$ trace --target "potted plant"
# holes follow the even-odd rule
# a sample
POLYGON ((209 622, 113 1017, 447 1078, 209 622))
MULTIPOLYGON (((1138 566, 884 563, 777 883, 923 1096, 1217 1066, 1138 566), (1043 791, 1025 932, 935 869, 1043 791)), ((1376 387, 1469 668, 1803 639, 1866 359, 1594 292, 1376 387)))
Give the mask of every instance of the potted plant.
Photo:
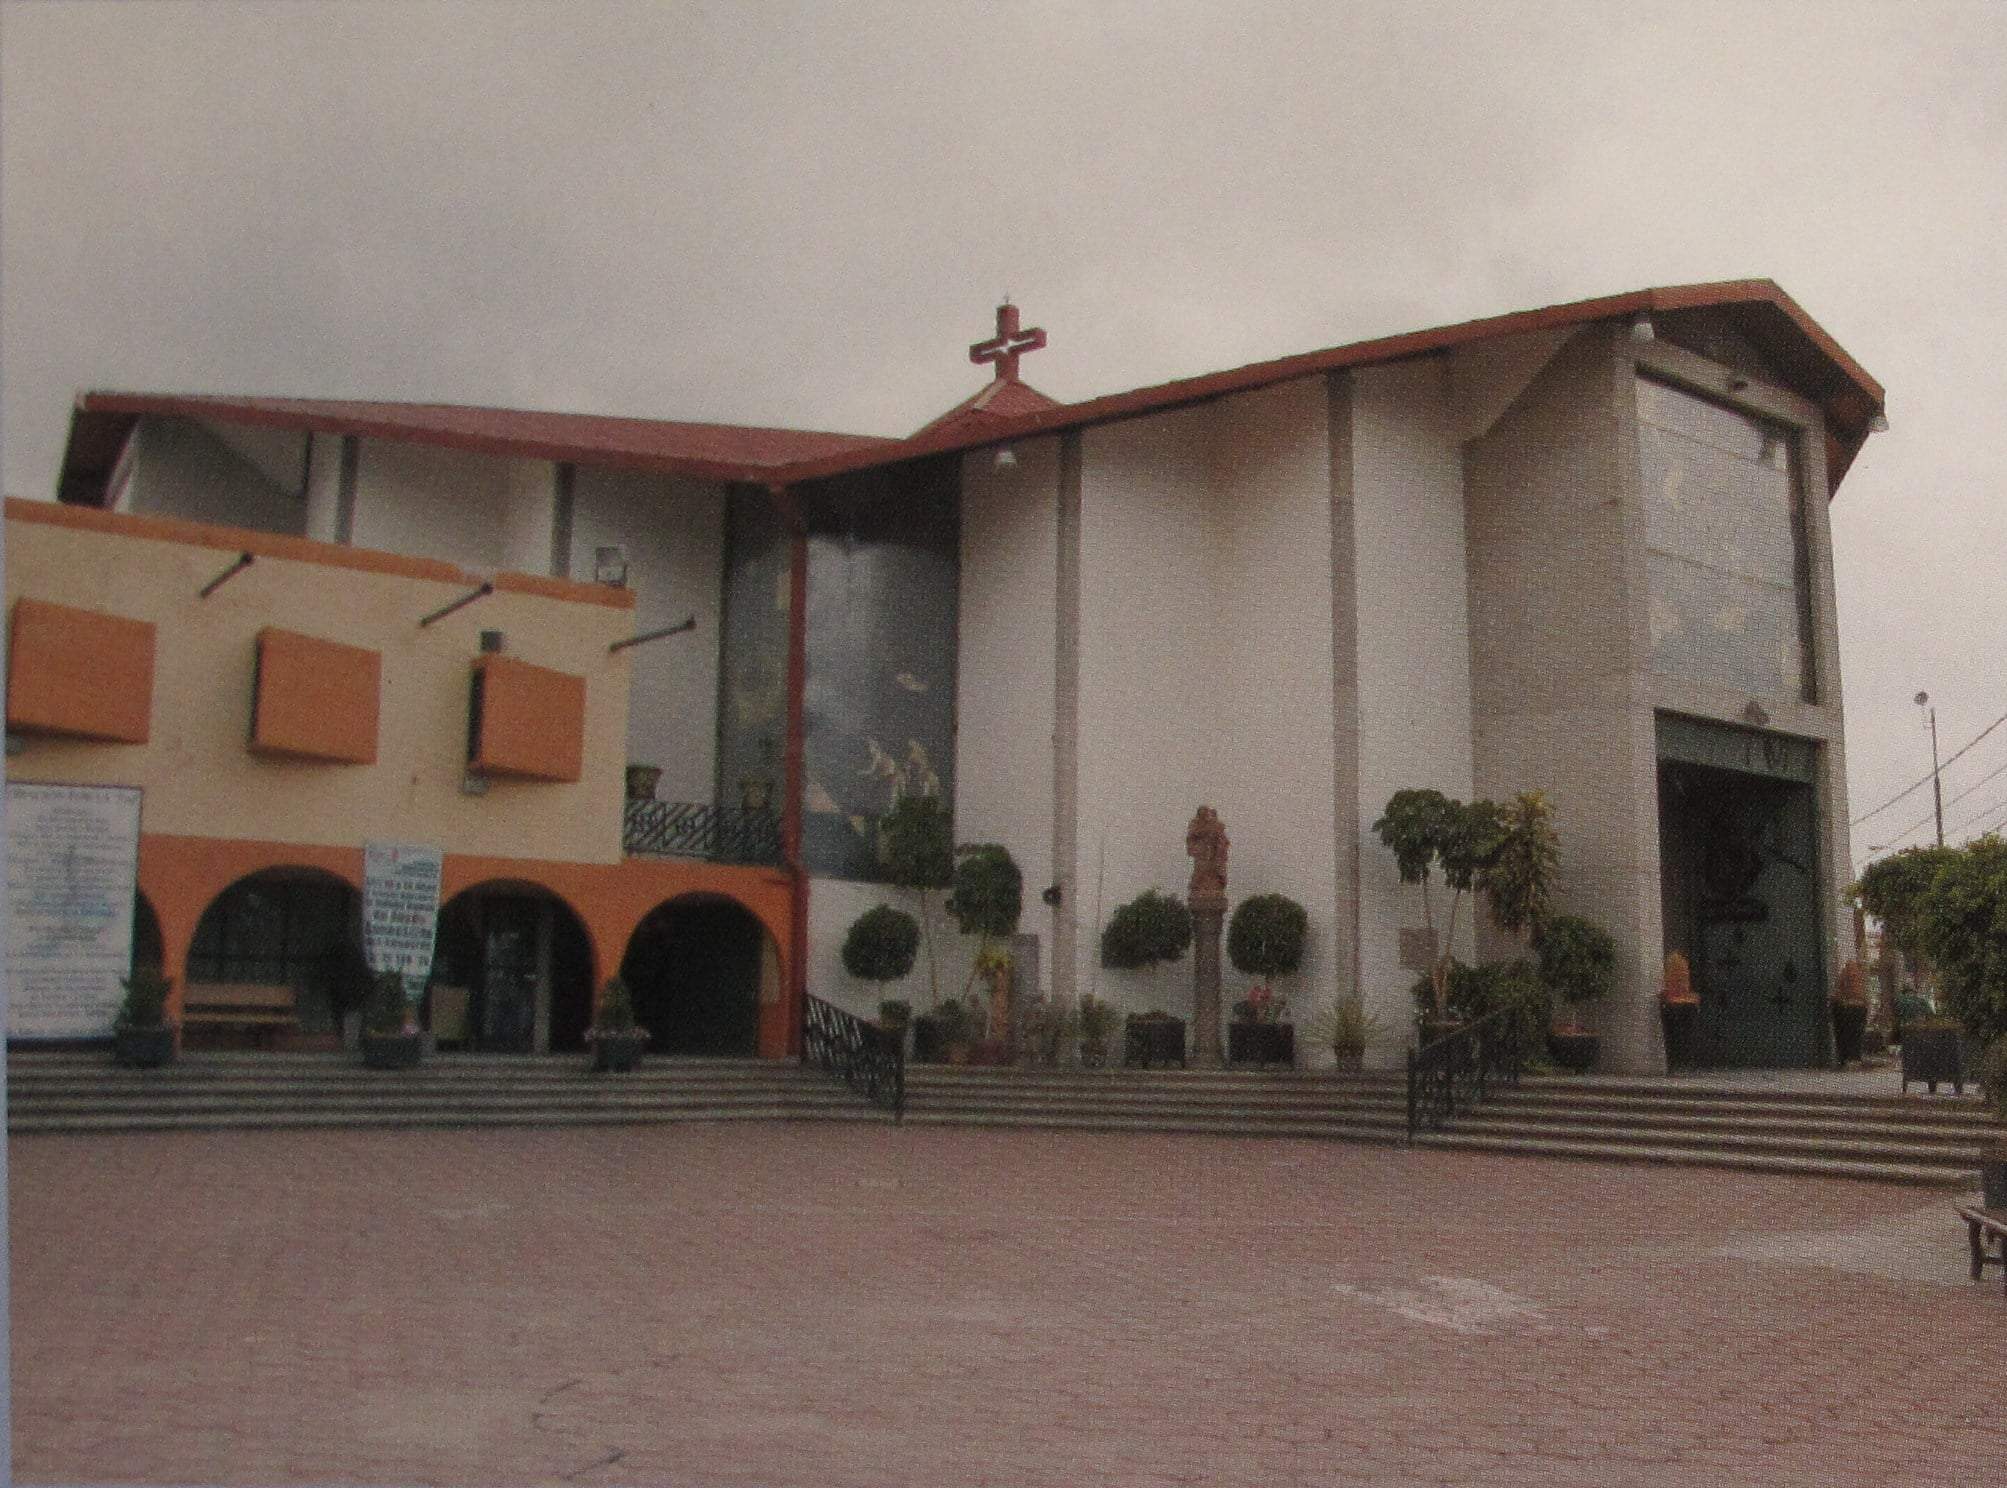
MULTIPOLYGON (((926 961, 929 1013, 939 1008, 941 998, 933 919, 934 900, 953 883, 955 867, 951 819, 939 798, 931 795, 903 795, 879 821, 878 852, 889 882, 913 895, 920 926, 920 947, 926 961)), ((916 1025, 916 1051, 921 1036, 916 1025)))
POLYGON ((1147 1013, 1129 1016, 1125 1021, 1125 1042, 1124 1065, 1147 1068, 1175 1063, 1182 1067, 1186 1065, 1185 1040, 1186 1022, 1161 1009, 1153 1009, 1147 1013))
MULTIPOLYGON (((970 1007, 958 998, 950 998, 943 1001, 932 1016, 932 1021, 936 1024, 940 1041, 939 1055, 948 1063, 959 1065, 969 1063, 974 1036, 974 1021, 970 1007)), ((918 1044, 918 1034, 916 1026, 916 1055, 918 1044)))
POLYGON ((1032 1062, 1049 1066, 1057 1064, 1067 1041, 1078 1034, 1078 1015, 1064 998, 1040 995, 1028 1000, 1023 1011, 1023 1027, 1026 1053, 1032 1062))
MULTIPOLYGON (((852 976, 877 984, 882 993, 885 985, 908 975, 915 961, 920 935, 918 924, 910 914, 882 904, 862 913, 850 926, 840 951, 843 965, 852 976)), ((911 1016, 911 1003, 901 999, 880 999, 880 1026, 902 1043, 911 1016), (897 1008, 896 1026, 888 1011, 897 1008)))
POLYGON ((394 970, 375 974, 364 1010, 361 1049, 364 1065, 378 1069, 403 1069, 416 1067, 420 1061, 422 1040, 413 1009, 405 994, 403 974, 394 970))
POLYGON ((1425 1046, 1451 1034, 1484 1011, 1481 974, 1478 969, 1452 957, 1444 977, 1445 995, 1440 1013, 1437 1004, 1436 981, 1433 973, 1424 974, 1411 985, 1410 993, 1415 1012, 1417 1035, 1420 1043, 1425 1046))
MULTIPOLYGON (((1543 927, 1537 947, 1540 980, 1571 1010, 1604 997, 1614 984, 1616 975, 1616 944, 1609 934, 1581 916, 1555 916, 1543 927)), ((1570 1012, 1563 1013, 1551 1027, 1548 1040, 1549 1054, 1561 1068, 1583 1074, 1594 1066, 1599 1050, 1599 1037, 1570 1012)))
POLYGON ((1360 998, 1355 996, 1333 1000, 1321 1008, 1309 1025, 1311 1037, 1321 1046, 1331 1048, 1338 1071, 1357 1072, 1363 1067, 1364 1054, 1369 1044, 1380 1040, 1382 1030, 1378 1020, 1366 1011, 1360 998))
POLYGON ((1271 979, 1293 973, 1301 963, 1307 934, 1307 913, 1299 903, 1280 893, 1270 893, 1244 899, 1235 909, 1228 925, 1227 952, 1232 965, 1241 972, 1261 979, 1239 1006, 1251 1006, 1255 1015, 1230 1030, 1229 1062, 1235 1061, 1233 1048, 1237 1042, 1255 1063, 1294 1063, 1294 1029, 1285 1019, 1288 999, 1274 993, 1271 979))
POLYGON ((1666 955, 1660 995, 1660 1011, 1669 1068, 1691 1067, 1697 1062, 1696 1047, 1699 1001, 1692 985, 1690 966, 1686 955, 1676 950, 1666 955))
POLYGON ((1115 1010, 1109 1003, 1090 993, 1081 996, 1077 1017, 1079 1030, 1081 1063, 1086 1068, 1100 1068, 1106 1063, 1109 1039, 1115 1026, 1115 1010))
POLYGON ((115 1064, 136 1068, 157 1068, 171 1061, 174 1053, 174 1027, 165 1020, 165 1008, 173 983, 157 967, 135 967, 130 977, 121 981, 126 993, 113 1024, 113 1048, 115 1064))
POLYGON ((1858 960, 1850 959, 1840 969, 1830 999, 1830 1008, 1834 1031, 1836 1062, 1843 1067, 1849 1062, 1863 1062, 1863 1046, 1869 1011, 1864 976, 1858 960))
POLYGON ((623 978, 616 975, 608 979, 602 990, 594 1020, 585 1037, 592 1050, 591 1071, 596 1072, 628 1072, 639 1066, 650 1036, 649 1031, 637 1025, 631 992, 623 978))
POLYGON ((1458 802, 1433 789, 1408 789, 1396 792, 1372 829, 1395 855, 1400 880, 1421 886, 1426 930, 1434 948, 1429 976, 1433 1017, 1438 1026, 1450 1023, 1450 982, 1457 917, 1462 898, 1478 884, 1481 876, 1501 847, 1504 831, 1499 808, 1489 801, 1458 802), (1452 892, 1447 928, 1438 940, 1435 931, 1430 884, 1437 869, 1452 892))
POLYGON ((1958 1020, 1934 1013, 1908 1017, 1905 1023, 1901 1049, 1902 1085, 1905 1093, 1910 1082, 1923 1082, 1934 1095, 1938 1083, 1949 1083, 1962 1095, 1964 1083, 1973 1079, 1975 1072, 1969 1065, 1967 1042, 1958 1020))

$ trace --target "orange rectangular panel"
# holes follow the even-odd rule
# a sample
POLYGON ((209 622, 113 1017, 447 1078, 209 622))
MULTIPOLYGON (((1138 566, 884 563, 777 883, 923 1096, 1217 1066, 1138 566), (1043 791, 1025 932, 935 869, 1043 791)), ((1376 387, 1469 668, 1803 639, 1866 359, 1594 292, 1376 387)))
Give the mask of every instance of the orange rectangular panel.
POLYGON ((324 762, 371 764, 377 760, 382 656, 378 652, 267 626, 257 634, 257 682, 249 747, 256 753, 324 762))
POLYGON ((137 744, 148 742, 156 640, 155 626, 151 623, 21 597, 14 606, 10 623, 6 723, 8 730, 137 744))
POLYGON ((586 679, 498 655, 484 655, 474 662, 475 707, 468 769, 489 776, 574 783, 581 777, 584 739, 586 679))

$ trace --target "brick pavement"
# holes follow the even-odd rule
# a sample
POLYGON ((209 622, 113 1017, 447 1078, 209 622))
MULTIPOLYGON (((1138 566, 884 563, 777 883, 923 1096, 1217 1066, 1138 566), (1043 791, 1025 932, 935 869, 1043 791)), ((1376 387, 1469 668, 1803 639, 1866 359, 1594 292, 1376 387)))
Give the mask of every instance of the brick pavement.
POLYGON ((1840 1182, 1256 1140, 936 1129, 710 1125, 577 1131, 253 1132, 22 1138, 12 1142, 14 1464, 21 1481, 691 1484, 1625 1484, 1966 1484, 1998 1480, 2007 1442, 1999 1385, 2007 1318, 1998 1280, 1966 1281, 1962 1230, 1940 1194, 1840 1182))

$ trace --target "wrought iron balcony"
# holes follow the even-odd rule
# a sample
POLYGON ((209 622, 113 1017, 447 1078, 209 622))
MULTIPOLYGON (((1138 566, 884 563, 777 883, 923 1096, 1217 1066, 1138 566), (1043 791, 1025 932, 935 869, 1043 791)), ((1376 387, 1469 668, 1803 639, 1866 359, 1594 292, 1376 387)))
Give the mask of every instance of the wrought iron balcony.
POLYGON ((780 861, 780 817, 774 809, 725 808, 710 804, 628 799, 624 808, 623 849, 629 855, 693 857, 724 863, 768 865, 780 861))

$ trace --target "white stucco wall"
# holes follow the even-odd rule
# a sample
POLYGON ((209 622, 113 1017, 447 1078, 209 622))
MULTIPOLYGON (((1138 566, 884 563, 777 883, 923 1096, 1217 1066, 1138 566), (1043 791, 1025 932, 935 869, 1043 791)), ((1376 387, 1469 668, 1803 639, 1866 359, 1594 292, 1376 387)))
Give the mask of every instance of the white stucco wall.
MULTIPOLYGON (((1038 896, 1053 881, 1054 733, 1058 439, 1051 438, 1017 444, 1014 465, 1000 469, 991 450, 966 455, 962 465, 955 824, 958 842, 998 842, 1007 847, 1024 875, 1025 900, 1020 928, 1050 946, 1052 917, 1038 896)), ((1048 948, 1040 957, 1040 983, 1051 986, 1048 948)))
MULTIPOLYGON (((117 502, 117 509, 143 515, 165 516, 286 535, 305 534, 306 503, 295 487, 277 485, 251 457, 204 423, 186 419, 145 419, 136 430, 130 474, 117 502)), ((269 453, 275 441, 267 439, 257 445, 260 455, 269 453)))
POLYGON ((549 571, 549 526, 554 473, 550 462, 518 460, 432 446, 363 440, 359 449, 352 542, 355 546, 446 560, 482 570, 514 569, 536 573, 549 571), (540 544, 525 535, 535 529, 541 512, 540 544))
MULTIPOLYGON (((1394 1038, 1374 1054, 1379 1063, 1393 1058, 1413 1020, 1408 990, 1418 974, 1400 966, 1399 930, 1424 924, 1421 890, 1400 882, 1393 858, 1371 830, 1395 790, 1430 787, 1462 800, 1473 795, 1470 667, 1462 462, 1458 424, 1448 397, 1448 369, 1440 360, 1426 359, 1358 370, 1352 377, 1352 439, 1359 690, 1360 985, 1367 1006, 1394 1038)), ((1458 923, 1457 955, 1472 959, 1468 901, 1458 923)), ((1439 933, 1448 897, 1435 885, 1439 933)))
POLYGON ((696 618, 696 629, 627 650, 632 676, 627 743, 629 761, 660 765, 659 800, 710 802, 715 792, 717 679, 723 550, 724 491, 720 486, 642 473, 579 467, 574 478, 570 572, 574 578, 590 579, 597 546, 619 545, 627 549, 628 585, 636 594, 635 634, 696 618))
MULTIPOLYGON (((1200 803, 1219 810, 1231 839, 1230 898, 1280 891, 1304 904, 1312 922, 1305 962, 1286 989, 1304 1011, 1331 994, 1331 949, 1337 890, 1333 819, 1329 448, 1325 383, 1309 378, 1192 409, 1091 429, 1083 437, 1078 883, 1082 933, 1076 956, 1078 984, 1136 1012, 1159 1004, 1179 1015, 1191 1012, 1190 960, 1153 974, 1112 972, 1099 967, 1099 931, 1115 907, 1152 886, 1182 896, 1190 875, 1184 831, 1200 803)), ((1224 972, 1228 1005, 1250 980, 1228 967, 1224 972)))

